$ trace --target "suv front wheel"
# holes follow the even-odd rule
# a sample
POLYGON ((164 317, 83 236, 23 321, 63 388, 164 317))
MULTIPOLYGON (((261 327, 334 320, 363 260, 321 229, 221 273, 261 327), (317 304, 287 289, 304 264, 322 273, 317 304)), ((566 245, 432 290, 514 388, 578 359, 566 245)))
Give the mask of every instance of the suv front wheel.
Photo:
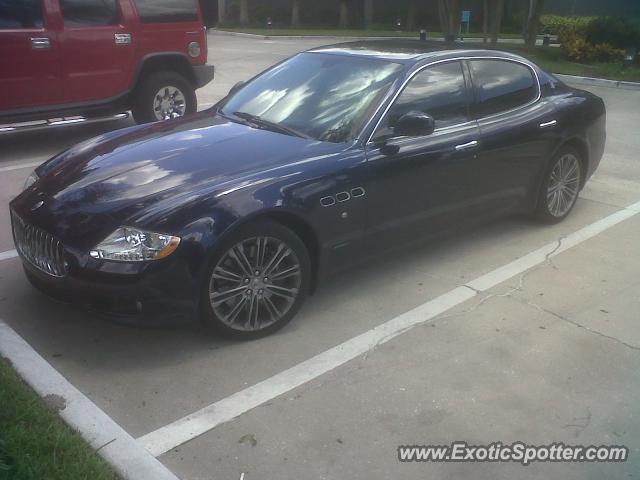
POLYGON ((172 72, 158 72, 149 75, 142 81, 136 91, 132 107, 133 117, 137 123, 145 123, 181 117, 197 111, 197 100, 194 88, 188 80, 178 73, 172 72))

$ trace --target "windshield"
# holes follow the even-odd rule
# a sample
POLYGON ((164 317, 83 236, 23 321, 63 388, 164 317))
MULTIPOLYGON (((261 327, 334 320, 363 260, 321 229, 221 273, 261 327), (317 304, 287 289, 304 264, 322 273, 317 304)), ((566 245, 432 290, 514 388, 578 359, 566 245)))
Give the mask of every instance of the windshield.
POLYGON ((354 138, 368 116, 403 68, 400 64, 380 60, 315 53, 302 53, 267 71, 232 95, 222 106, 222 114, 229 115, 244 114, 244 118, 251 116, 273 124, 277 124, 315 139, 334 142, 343 142, 354 138))

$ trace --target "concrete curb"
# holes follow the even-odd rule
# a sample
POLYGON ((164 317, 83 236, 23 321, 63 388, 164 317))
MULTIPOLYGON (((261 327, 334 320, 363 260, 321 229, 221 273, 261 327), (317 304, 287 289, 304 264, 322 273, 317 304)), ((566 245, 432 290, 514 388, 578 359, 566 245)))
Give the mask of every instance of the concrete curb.
POLYGON ((59 414, 66 423, 78 431, 88 443, 117 473, 123 480, 139 480, 143 479, 164 480, 180 480, 176 476, 112 419, 62 376, 4 321, 0 318, 0 354, 10 361, 13 367, 24 381, 38 394, 44 398, 50 396, 62 400, 62 405, 59 414))
POLYGON ((555 76, 565 82, 583 86, 594 86, 612 88, 617 88, 627 90, 631 90, 640 91, 640 83, 624 81, 619 81, 588 77, 576 76, 560 74, 555 74, 555 76))
MULTIPOLYGON (((240 32, 236 32, 223 30, 219 30, 214 28, 207 29, 207 32, 219 35, 242 37, 265 40, 272 40, 277 39, 288 40, 311 39, 338 39, 361 40, 392 39, 410 39, 414 37, 393 36, 383 37, 378 36, 374 37, 353 36, 341 35, 301 35, 297 36, 291 35, 263 35, 240 32)), ((433 38, 433 40, 438 40, 438 38, 433 38)))

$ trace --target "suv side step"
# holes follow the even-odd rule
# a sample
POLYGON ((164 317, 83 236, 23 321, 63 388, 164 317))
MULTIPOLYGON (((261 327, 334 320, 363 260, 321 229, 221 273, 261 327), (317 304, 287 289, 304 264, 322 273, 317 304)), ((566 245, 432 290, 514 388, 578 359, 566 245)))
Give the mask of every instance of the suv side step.
POLYGON ((0 124, 0 134, 12 133, 26 131, 31 131, 49 128, 73 125, 82 125, 109 121, 122 120, 129 118, 129 112, 118 113, 118 114, 100 117, 87 117, 79 116, 61 117, 44 120, 33 121, 8 124, 0 124))

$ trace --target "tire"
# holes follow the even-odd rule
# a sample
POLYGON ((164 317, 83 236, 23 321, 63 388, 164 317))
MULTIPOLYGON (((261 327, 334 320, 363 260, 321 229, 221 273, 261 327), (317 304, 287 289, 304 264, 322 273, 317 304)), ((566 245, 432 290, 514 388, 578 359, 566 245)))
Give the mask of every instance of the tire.
POLYGON ((311 264, 306 247, 295 233, 278 223, 266 220, 261 220, 240 227, 222 242, 216 249, 208 265, 202 286, 201 307, 201 318, 205 326, 217 333, 238 339, 251 339, 266 336, 285 326, 297 313, 309 292, 311 277, 311 264), (258 247, 262 253, 258 256, 258 247))
POLYGON ((197 101, 194 87, 186 78, 176 72, 164 71, 151 74, 144 78, 135 91, 132 108, 132 114, 137 124, 152 122, 177 117, 196 112, 197 108, 197 101), (160 104, 160 108, 166 108, 167 115, 163 116, 160 111, 156 116, 157 100, 160 104), (164 92, 163 98, 160 97, 160 92, 164 92), (178 96, 174 95, 177 90, 178 96))
POLYGON ((536 212, 537 218, 544 223, 553 224, 558 223, 565 219, 573 209, 578 198, 584 176, 582 158, 578 151, 571 147, 562 147, 550 163, 543 178, 537 203, 536 212))

